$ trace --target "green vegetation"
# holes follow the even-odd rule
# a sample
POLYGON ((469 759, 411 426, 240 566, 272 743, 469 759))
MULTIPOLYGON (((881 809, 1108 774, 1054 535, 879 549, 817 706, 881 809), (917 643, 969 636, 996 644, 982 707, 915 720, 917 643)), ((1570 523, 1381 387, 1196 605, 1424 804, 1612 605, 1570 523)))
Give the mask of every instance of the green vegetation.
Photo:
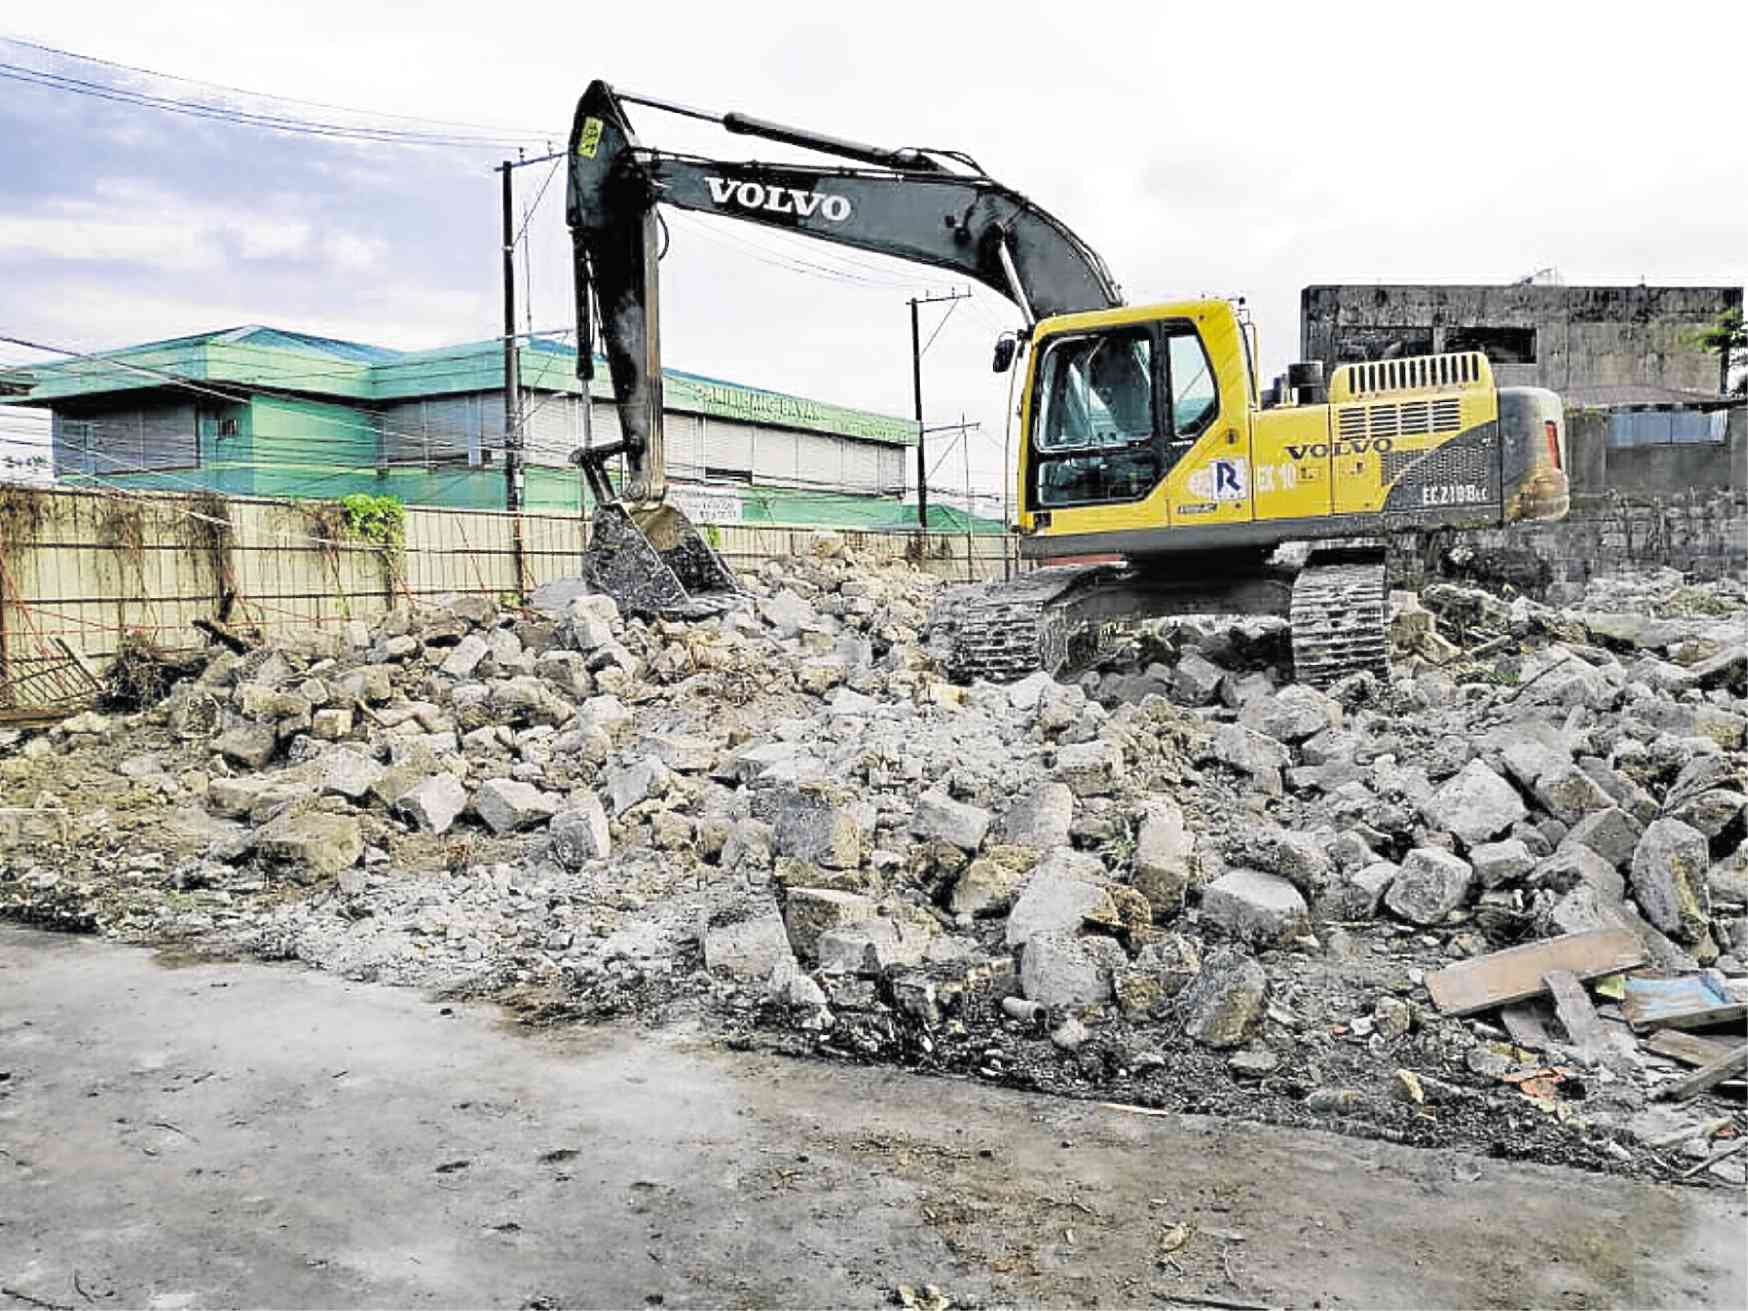
POLYGON ((1726 375, 1733 375, 1733 391, 1737 394, 1748 395, 1748 325, 1741 310, 1729 309, 1720 312, 1711 324, 1690 334, 1689 341, 1707 351, 1719 355, 1724 364, 1726 375))
POLYGON ((349 536, 372 543, 388 551, 399 553, 405 549, 406 510, 403 502, 395 496, 355 493, 340 499, 344 529, 349 536))

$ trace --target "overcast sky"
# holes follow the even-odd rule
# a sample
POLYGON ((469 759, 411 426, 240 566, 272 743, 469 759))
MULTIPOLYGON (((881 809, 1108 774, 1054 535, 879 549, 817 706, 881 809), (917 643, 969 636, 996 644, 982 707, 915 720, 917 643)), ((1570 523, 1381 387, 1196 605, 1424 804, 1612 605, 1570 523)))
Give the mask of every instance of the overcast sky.
MULTIPOLYGON (((0 33, 182 76, 371 111, 491 126, 560 145, 576 98, 591 77, 722 111, 733 109, 875 143, 956 147, 1063 219, 1105 257, 1132 303, 1206 294, 1246 295, 1260 325, 1265 370, 1276 372, 1297 352, 1299 288, 1323 282, 1506 282, 1552 265, 1568 283, 1741 284, 1748 279, 1748 104, 1742 96, 1748 4, 1620 6, 1102 4, 656 5, 485 6, 453 3, 128 3, 38 5, 0 20, 0 33)), ((501 317, 496 150, 364 145, 236 127, 0 80, 0 332, 84 350, 255 322, 407 349, 492 336, 501 317)), ((911 411, 907 296, 948 287, 942 274, 889 261, 739 224, 682 216, 663 267, 665 361, 672 366, 903 416, 911 411), (797 258, 843 270, 839 277, 794 268, 797 258)), ((927 422, 982 421, 970 448, 973 483, 998 485, 1005 381, 987 371, 992 339, 1017 313, 981 288, 946 324, 926 359, 927 422)), ((534 326, 570 326, 561 176, 530 221, 534 326)), ((737 157, 806 158, 645 110, 633 118, 644 143, 737 157)), ((181 97, 191 90, 0 44, 0 60, 181 97)), ((548 170, 520 171, 519 198, 531 203, 548 170)), ((0 346, 0 362, 31 356, 0 346)))

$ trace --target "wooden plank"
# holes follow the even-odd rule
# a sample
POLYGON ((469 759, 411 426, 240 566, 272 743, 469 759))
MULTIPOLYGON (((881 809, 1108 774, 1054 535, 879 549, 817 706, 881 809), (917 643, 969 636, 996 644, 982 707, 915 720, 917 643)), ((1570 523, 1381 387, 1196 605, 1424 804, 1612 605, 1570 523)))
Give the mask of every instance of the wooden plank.
POLYGON ((1741 1138, 1720 1149, 1682 1173, 1677 1177, 1684 1180, 1691 1178, 1748 1147, 1748 1138, 1741 1138))
POLYGON ((1635 1030, 1662 1028, 1692 1029, 1733 1022, 1748 1016, 1748 1005, 1734 1000, 1721 990, 1713 979, 1703 973, 1668 979, 1629 979, 1625 981, 1624 1013, 1635 1030))
POLYGON ((1513 1041, 1519 1046, 1535 1050, 1546 1050, 1552 1043, 1545 1027, 1546 1009, 1533 999, 1504 1006, 1501 1011, 1501 1019, 1513 1041))
POLYGON ((1734 1048, 1722 1056, 1691 1073, 1675 1083, 1663 1086, 1652 1093, 1653 1101, 1685 1101, 1732 1077, 1748 1072, 1748 1043, 1734 1048))
POLYGON ((1642 965, 1645 952, 1636 934, 1627 929, 1604 929, 1566 935, 1456 963, 1428 976, 1427 985, 1432 998, 1444 1014, 1459 1016, 1474 1014, 1538 996, 1545 990, 1543 979, 1553 971, 1568 971, 1578 982, 1642 965))
POLYGON ((1608 1042, 1602 1024, 1585 990, 1572 973, 1566 970, 1553 970, 1544 977, 1544 983, 1553 997, 1557 1014, 1571 1041, 1586 1058, 1597 1059, 1607 1051, 1608 1042))
POLYGON ((1642 1044, 1648 1050, 1692 1066, 1704 1066, 1730 1052, 1730 1044, 1671 1029, 1663 1029, 1654 1034, 1642 1044))

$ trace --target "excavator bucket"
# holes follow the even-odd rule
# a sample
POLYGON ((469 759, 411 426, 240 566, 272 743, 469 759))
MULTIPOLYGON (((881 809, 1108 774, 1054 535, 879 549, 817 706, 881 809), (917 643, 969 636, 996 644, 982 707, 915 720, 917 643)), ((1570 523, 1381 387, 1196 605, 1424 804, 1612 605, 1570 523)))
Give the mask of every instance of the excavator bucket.
POLYGON ((593 588, 614 598, 623 615, 696 620, 728 611, 743 595, 731 570, 682 511, 667 502, 635 510, 618 501, 599 504, 591 521, 590 542, 584 557, 583 576, 593 588))

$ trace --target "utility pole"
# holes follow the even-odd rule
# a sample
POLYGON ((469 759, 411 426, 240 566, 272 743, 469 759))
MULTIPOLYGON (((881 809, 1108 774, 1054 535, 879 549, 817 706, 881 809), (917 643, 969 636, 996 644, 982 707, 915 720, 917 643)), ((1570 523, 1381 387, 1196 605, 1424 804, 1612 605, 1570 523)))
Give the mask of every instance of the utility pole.
POLYGON ((515 237, 513 206, 513 163, 507 160, 501 165, 502 185, 502 251, 504 286, 504 453, 505 509, 518 514, 522 508, 519 362, 515 318, 515 237))
POLYGON ((920 531, 927 532, 927 473, 924 439, 925 435, 922 390, 921 357, 925 348, 920 339, 919 305, 949 302, 969 299, 970 291, 951 293, 947 295, 909 299, 913 360, 914 415, 918 432, 917 447, 918 523, 920 531))

